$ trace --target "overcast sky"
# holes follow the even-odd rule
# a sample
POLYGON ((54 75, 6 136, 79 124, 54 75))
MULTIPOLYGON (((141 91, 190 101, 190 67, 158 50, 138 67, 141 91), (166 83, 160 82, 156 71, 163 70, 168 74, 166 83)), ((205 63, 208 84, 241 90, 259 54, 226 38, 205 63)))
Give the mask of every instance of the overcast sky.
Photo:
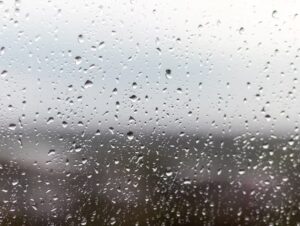
POLYGON ((22 1, 5 1, 0 6, 0 62, 1 84, 0 102, 1 106, 0 121, 2 131, 8 130, 8 124, 22 120, 23 126, 29 129, 33 126, 58 130, 77 129, 79 120, 91 131, 98 128, 105 130, 112 126, 121 130, 145 130, 203 132, 231 132, 260 131, 264 133, 280 133, 293 132, 298 123, 300 108, 299 78, 300 18, 300 1, 294 1, 128 1, 71 1, 67 4, 61 1, 20 0, 22 1), (52 123, 46 124, 50 116, 54 118, 52 123), (68 123, 65 129, 62 124, 63 120, 68 123), (169 69, 170 75, 165 73, 169 69), (136 120, 129 120, 131 116, 136 120))

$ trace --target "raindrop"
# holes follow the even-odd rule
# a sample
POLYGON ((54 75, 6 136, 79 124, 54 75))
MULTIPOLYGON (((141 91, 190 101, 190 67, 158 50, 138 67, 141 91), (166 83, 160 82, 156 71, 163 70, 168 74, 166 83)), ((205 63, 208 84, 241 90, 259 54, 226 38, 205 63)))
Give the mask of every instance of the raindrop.
POLYGON ((99 49, 103 48, 105 46, 105 42, 103 41, 99 43, 99 49))
POLYGON ((278 14, 278 11, 277 10, 273 10, 272 15, 273 18, 277 18, 278 14))
POLYGON ((69 124, 65 121, 63 121, 62 124, 63 128, 66 128, 68 125, 69 124))
POLYGON ((134 136, 133 132, 131 131, 130 130, 127 134, 128 141, 129 140, 133 140, 134 136))
POLYGON ((110 225, 115 225, 116 224, 116 220, 113 216, 110 220, 110 225))
POLYGON ((16 128, 16 124, 12 123, 10 124, 9 125, 9 129, 11 130, 15 130, 16 128))
POLYGON ((173 173, 170 167, 167 167, 166 175, 169 177, 173 175, 173 173))
POLYGON ((47 124, 49 124, 53 122, 54 120, 54 118, 53 117, 49 117, 47 121, 47 124))
POLYGON ((84 85, 85 90, 86 89, 89 88, 93 86, 93 82, 91 80, 87 80, 84 85))
POLYGON ((238 175, 244 175, 246 171, 243 169, 239 169, 238 173, 240 174, 238 175))
POLYGON ((81 160, 82 164, 86 164, 87 163, 87 159, 86 158, 82 158, 82 162, 81 160))
POLYGON ((262 147, 264 148, 262 149, 267 149, 271 146, 267 143, 266 143, 265 144, 264 143, 262 147))
POLYGON ((193 182, 188 178, 185 178, 183 184, 185 185, 189 185, 193 182))
POLYGON ((173 172, 171 171, 167 171, 169 172, 166 172, 167 177, 168 176, 172 176, 173 172))
POLYGON ((166 69, 165 74, 167 79, 171 79, 172 78, 171 74, 171 72, 172 74, 171 69, 166 69))
POLYGON ((54 149, 50 149, 48 152, 48 156, 56 155, 55 154, 55 150, 54 149))
POLYGON ((268 114, 266 114, 265 117, 266 120, 269 121, 271 120, 271 116, 268 114))
POLYGON ((15 186, 20 182, 18 180, 14 180, 12 183, 13 186, 15 186))
POLYGON ((3 78, 7 76, 8 73, 7 70, 3 70, 1 73, 1 77, 3 78))
POLYGON ((83 35, 81 34, 79 34, 78 37, 78 41, 79 43, 83 43, 84 41, 83 35))
POLYGON ((137 97, 136 95, 132 95, 129 97, 134 103, 136 101, 137 97))
POLYGON ((239 34, 243 34, 245 29, 243 28, 245 27, 240 27, 239 32, 239 34))
POLYGON ((284 182, 287 182, 288 181, 288 177, 286 177, 282 178, 283 183, 284 182))
POLYGON ((82 151, 82 147, 80 146, 76 146, 75 149, 76 154, 77 153, 82 151))
POLYGON ((137 83, 135 82, 132 83, 132 88, 135 89, 137 88, 137 83))
POLYGON ((0 50, 0 55, 3 55, 5 52, 5 47, 1 47, 0 50))
POLYGON ((83 217, 80 224, 83 225, 87 225, 87 219, 84 217, 83 217))
POLYGON ((78 66, 82 61, 82 60, 81 56, 76 56, 75 58, 75 62, 78 66))

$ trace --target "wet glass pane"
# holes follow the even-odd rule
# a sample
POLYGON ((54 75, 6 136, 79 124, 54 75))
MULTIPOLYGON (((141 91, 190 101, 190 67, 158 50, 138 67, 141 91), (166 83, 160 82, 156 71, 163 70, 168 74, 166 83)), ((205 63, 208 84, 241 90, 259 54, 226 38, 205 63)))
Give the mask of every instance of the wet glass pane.
POLYGON ((108 0, 99 1, 93 0, 72 1, 62 0, 0 0, 0 225, 225 225, 300 225, 300 149, 299 134, 300 100, 299 68, 300 64, 300 1, 224 1, 168 0, 164 1, 108 0))

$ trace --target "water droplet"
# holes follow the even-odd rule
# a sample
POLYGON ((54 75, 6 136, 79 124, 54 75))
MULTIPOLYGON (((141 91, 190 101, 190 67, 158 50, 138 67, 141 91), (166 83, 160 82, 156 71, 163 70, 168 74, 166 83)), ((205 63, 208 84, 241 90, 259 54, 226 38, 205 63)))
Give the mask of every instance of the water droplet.
POLYGON ((291 138, 288 142, 289 145, 292 146, 295 144, 295 141, 292 139, 291 138))
POLYGON ((53 117, 49 117, 47 121, 47 124, 49 124, 53 122, 54 120, 54 118, 53 117))
POLYGON ((270 145, 268 143, 264 143, 266 144, 263 144, 262 148, 263 146, 263 149, 268 149, 270 145))
POLYGON ((66 128, 68 125, 69 124, 65 121, 63 121, 62 124, 63 128, 66 128))
POLYGON ((110 225, 114 225, 116 222, 116 220, 113 216, 110 220, 110 225))
POLYGON ((166 172, 167 177, 168 176, 172 176, 173 173, 171 172, 166 172))
POLYGON ((83 43, 84 41, 83 35, 81 34, 79 34, 78 37, 78 41, 79 43, 83 43))
POLYGON ((93 82, 89 80, 87 80, 84 85, 85 90, 86 89, 89 88, 93 86, 93 82))
POLYGON ((244 27, 240 27, 239 32, 239 34, 243 34, 245 30, 244 27))
POLYGON ((217 175, 221 175, 222 173, 222 169, 218 169, 217 174, 217 175))
POLYGON ((3 55, 5 52, 5 47, 1 47, 0 50, 0 55, 3 55))
POLYGON ((185 178, 183 184, 185 185, 189 185, 193 182, 188 178, 185 178))
POLYGON ((105 42, 103 40, 101 43, 100 41, 98 48, 99 46, 99 49, 103 48, 105 46, 105 42))
POLYGON ((273 10, 272 15, 273 18, 277 18, 278 14, 278 11, 277 10, 273 10))
POLYGON ((135 82, 132 83, 132 88, 135 89, 137 88, 137 83, 135 82))
POLYGON ((173 175, 173 173, 170 167, 167 167, 166 175, 169 177, 173 175))
POLYGON ((127 134, 128 141, 129 140, 133 140, 134 136, 133 132, 131 131, 130 130, 127 134))
POLYGON ((75 62, 78 66, 82 61, 82 58, 80 56, 76 56, 75 58, 75 62))
POLYGON ((11 130, 15 130, 16 128, 16 124, 12 123, 10 124, 9 125, 9 129, 11 130))
POLYGON ((76 154, 77 153, 82 151, 82 147, 80 146, 76 146, 75 149, 76 154))
POLYGON ((84 217, 83 217, 80 224, 83 225, 87 225, 87 219, 84 217))
POLYGON ((238 175, 244 175, 246 171, 243 169, 239 169, 238 173, 240 174, 238 175))
POLYGON ((167 79, 171 79, 172 78, 171 73, 172 73, 170 69, 166 69, 165 74, 167 79))
POLYGON ((134 103, 136 101, 137 97, 136 95, 132 95, 129 97, 134 103))
POLYGON ((7 70, 3 70, 1 73, 1 77, 3 78, 7 76, 8 73, 7 70))
POLYGON ((271 116, 268 114, 266 114, 265 117, 266 120, 269 121, 271 120, 271 116))
POLYGON ((50 149, 48 152, 48 156, 56 155, 55 154, 55 150, 54 149, 50 149))

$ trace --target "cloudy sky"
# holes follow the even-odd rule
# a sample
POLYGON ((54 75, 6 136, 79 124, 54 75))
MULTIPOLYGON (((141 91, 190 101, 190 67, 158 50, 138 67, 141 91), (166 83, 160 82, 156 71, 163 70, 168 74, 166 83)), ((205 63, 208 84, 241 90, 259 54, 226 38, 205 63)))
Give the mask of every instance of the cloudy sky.
POLYGON ((2 132, 8 130, 8 125, 12 123, 29 130, 33 127, 44 128, 51 130, 77 130, 81 128, 92 131, 97 129, 104 130, 113 127, 120 131, 132 130, 155 131, 180 131, 206 133, 239 133, 249 131, 279 134, 293 131, 298 124, 300 109, 299 91, 300 17, 300 1, 132 1, 70 1, 66 1, 11 0, 0 3, 0 61, 1 85, 0 102, 1 106, 0 123, 2 132))

